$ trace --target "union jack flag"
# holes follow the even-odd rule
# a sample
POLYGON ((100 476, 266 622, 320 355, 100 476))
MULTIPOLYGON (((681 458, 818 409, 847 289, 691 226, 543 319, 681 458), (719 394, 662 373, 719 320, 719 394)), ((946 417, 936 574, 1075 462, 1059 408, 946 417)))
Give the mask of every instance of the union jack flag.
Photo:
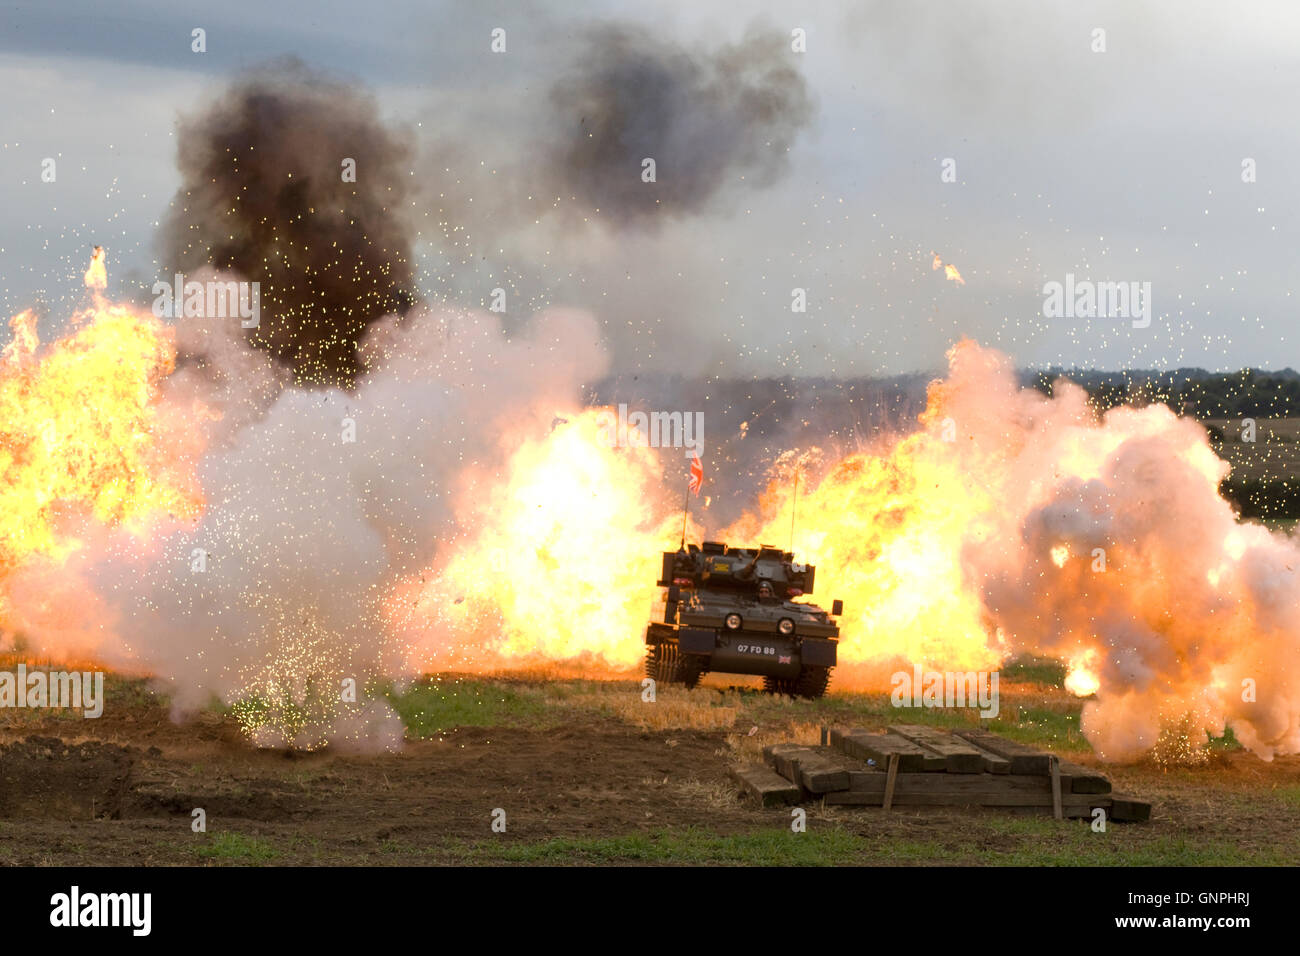
POLYGON ((701 460, 698 455, 694 455, 691 460, 689 486, 690 491, 697 496, 700 494, 704 477, 704 473, 701 460))

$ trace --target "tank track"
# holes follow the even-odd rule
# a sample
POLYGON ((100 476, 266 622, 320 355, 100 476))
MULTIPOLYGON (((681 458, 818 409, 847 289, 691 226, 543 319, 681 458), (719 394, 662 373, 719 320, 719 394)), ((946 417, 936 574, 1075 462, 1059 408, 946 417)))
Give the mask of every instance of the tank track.
POLYGON ((764 677, 764 690, 769 693, 809 699, 820 699, 825 693, 829 683, 830 667, 804 666, 796 678, 781 678, 769 676, 764 677))
POLYGON ((645 667, 646 675, 663 684, 682 683, 688 690, 696 687, 704 674, 708 673, 705 659, 698 655, 682 655, 675 644, 664 643, 648 646, 645 667))
POLYGON ((682 655, 683 660, 682 669, 682 678, 687 689, 695 689, 704 674, 708 673, 705 658, 699 655, 682 655))
POLYGON ((658 683, 666 684, 682 682, 684 665, 676 645, 665 643, 647 646, 646 674, 658 683))

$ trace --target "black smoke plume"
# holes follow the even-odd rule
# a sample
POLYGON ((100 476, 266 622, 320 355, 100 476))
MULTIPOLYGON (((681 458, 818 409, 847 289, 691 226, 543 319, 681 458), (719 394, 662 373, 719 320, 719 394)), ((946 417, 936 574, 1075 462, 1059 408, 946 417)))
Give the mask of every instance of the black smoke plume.
POLYGON ((603 219, 621 225, 695 212, 729 186, 744 180, 751 186, 767 185, 785 171, 789 147, 813 114, 813 105, 786 39, 778 32, 751 30, 741 42, 712 51, 690 50, 658 39, 643 28, 605 24, 589 31, 572 61, 572 70, 557 81, 551 93, 555 134, 547 153, 556 190, 600 210, 603 219), (642 182, 643 159, 656 160, 656 182, 642 182))
POLYGON ((165 265, 187 273, 206 265, 239 273, 261 284, 261 323, 246 333, 248 341, 291 369, 300 384, 349 386, 360 370, 356 346, 368 326, 385 314, 406 312, 415 300, 410 235, 402 209, 413 148, 409 137, 382 124, 373 98, 318 75, 294 60, 263 67, 234 85, 210 107, 180 123, 178 165, 183 180, 162 233, 165 265), (356 160, 356 182, 343 181, 343 160, 356 160))

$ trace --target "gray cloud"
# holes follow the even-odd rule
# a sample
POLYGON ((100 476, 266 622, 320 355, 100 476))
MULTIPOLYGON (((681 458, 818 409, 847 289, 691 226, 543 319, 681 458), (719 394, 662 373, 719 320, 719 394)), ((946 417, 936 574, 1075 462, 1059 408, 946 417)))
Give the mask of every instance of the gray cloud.
POLYGON ((1249 19, 1210 2, 1064 7, 1027 2, 951 7, 890 3, 801 8, 766 0, 739 3, 723 18, 696 4, 673 3, 629 14, 650 48, 694 58, 742 43, 746 24, 757 18, 782 37, 795 25, 808 29, 808 54, 786 56, 818 109, 789 144, 787 172, 754 189, 770 153, 742 142, 719 176, 712 147, 691 159, 715 193, 685 187, 660 162, 660 193, 706 198, 698 213, 652 217, 607 213, 620 198, 606 178, 552 179, 551 151, 568 143, 550 92, 568 78, 593 72, 580 41, 591 25, 624 13, 611 2, 590 2, 547 14, 537 6, 398 3, 360 16, 350 4, 326 0, 312 5, 236 5, 206 12, 211 50, 206 59, 188 53, 189 15, 149 1, 122 8, 25 4, 0 11, 0 78, 13 95, 0 168, 8 217, 0 226, 1 300, 15 311, 75 280, 89 246, 102 242, 110 249, 110 283, 147 282, 165 268, 142 254, 176 185, 165 114, 192 112, 195 70, 232 76, 268 56, 292 51, 331 76, 355 76, 370 86, 385 118, 421 124, 413 213, 415 279, 426 296, 479 303, 498 285, 510 293, 509 323, 546 304, 581 304, 597 313, 619 366, 724 374, 855 376, 938 367, 951 340, 966 334, 1011 352, 1019 364, 1116 367, 1300 365, 1288 309, 1300 272, 1285 236, 1300 204, 1300 184, 1287 170, 1300 136, 1281 120, 1300 85, 1300 60, 1292 44, 1300 17, 1287 3, 1263 3, 1249 19), (1041 316, 1041 285, 1066 273, 1153 282, 1157 317, 1145 332, 1094 322, 1049 322, 1041 316), (968 285, 957 289, 928 271, 930 248, 962 268, 968 285), (32 180, 41 156, 61 155, 60 183, 47 188, 32 180), (509 54, 490 55, 487 31, 498 24, 510 32, 509 54), (792 287, 808 289, 810 312, 790 315, 792 287), (1242 157, 1259 160, 1258 183, 1240 182, 1242 157), (958 183, 940 183, 939 162, 957 160, 958 183), (1107 29, 1108 51, 1091 53, 1090 31, 1107 29), (85 91, 101 79, 93 110, 85 91))
POLYGON ((607 24, 590 29, 550 93, 554 111, 547 121, 555 135, 545 151, 547 179, 557 192, 577 197, 584 213, 599 210, 602 220, 622 227, 672 215, 699 214, 726 186, 768 187, 788 166, 788 153, 797 135, 812 120, 812 101, 783 36, 772 30, 751 30, 739 43, 715 49, 690 49, 663 41, 646 29, 607 24), (644 183, 641 173, 646 157, 656 162, 656 182, 644 183))

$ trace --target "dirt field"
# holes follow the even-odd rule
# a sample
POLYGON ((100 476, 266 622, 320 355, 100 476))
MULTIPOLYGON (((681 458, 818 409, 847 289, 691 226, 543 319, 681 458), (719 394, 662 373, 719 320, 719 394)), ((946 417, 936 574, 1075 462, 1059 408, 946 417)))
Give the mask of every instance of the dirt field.
MULTIPOLYGON (((113 680, 109 707, 98 721, 11 710, 0 722, 0 864, 180 864, 641 863, 869 863, 1292 864, 1300 860, 1300 756, 1266 763, 1232 746, 1216 746, 1204 766, 1163 768, 1153 762, 1108 769, 1118 789, 1153 800, 1153 822, 1093 832, 1086 823, 976 810, 823 808, 808 803, 808 833, 790 833, 788 810, 762 810, 741 802, 726 778, 729 765, 758 755, 763 744, 785 739, 816 740, 819 722, 875 726, 933 716, 934 712, 893 711, 885 695, 833 694, 822 702, 795 702, 724 686, 662 692, 654 705, 641 702, 638 682, 492 680, 448 677, 429 680, 401 703, 409 738, 402 753, 373 755, 260 751, 248 746, 231 717, 213 710, 183 725, 170 722, 165 702, 134 681, 113 680), (191 831, 193 809, 206 811, 207 833, 191 831), (506 833, 492 832, 492 812, 506 812, 506 833)), ((1050 684, 1027 681, 1004 686, 998 731, 1053 747, 1075 761, 1096 764, 1077 731, 1078 703, 1050 684)))

